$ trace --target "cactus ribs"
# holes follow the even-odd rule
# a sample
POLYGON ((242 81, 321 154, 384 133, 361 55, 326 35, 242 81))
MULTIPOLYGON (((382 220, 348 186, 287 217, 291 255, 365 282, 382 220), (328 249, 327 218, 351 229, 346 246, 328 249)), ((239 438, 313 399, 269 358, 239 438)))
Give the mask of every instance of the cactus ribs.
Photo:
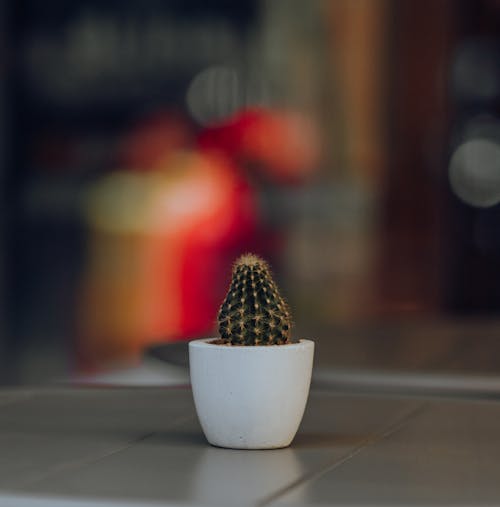
POLYGON ((287 304, 281 296, 272 276, 268 265, 265 261, 253 254, 245 254, 238 259, 233 266, 232 279, 228 292, 218 314, 218 323, 221 341, 233 345, 275 345, 291 343, 291 318, 287 304))

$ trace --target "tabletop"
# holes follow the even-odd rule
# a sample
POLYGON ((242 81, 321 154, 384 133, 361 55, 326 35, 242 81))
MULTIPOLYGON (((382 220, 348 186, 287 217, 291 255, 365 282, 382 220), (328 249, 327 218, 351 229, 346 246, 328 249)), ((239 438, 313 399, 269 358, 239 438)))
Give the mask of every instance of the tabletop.
POLYGON ((189 387, 93 388, 52 387, 32 389, 0 389, 0 506, 37 506, 192 505, 375 505, 498 504, 500 500, 500 403, 495 399, 482 399, 360 394, 315 388, 311 393, 302 425, 291 447, 282 450, 242 451, 214 448, 205 441, 197 420, 189 387))

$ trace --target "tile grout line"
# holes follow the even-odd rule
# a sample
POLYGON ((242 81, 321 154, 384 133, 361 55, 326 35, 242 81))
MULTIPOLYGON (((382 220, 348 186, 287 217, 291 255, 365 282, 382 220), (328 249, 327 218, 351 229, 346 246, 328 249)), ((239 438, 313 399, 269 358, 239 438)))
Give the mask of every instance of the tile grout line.
POLYGON ((318 467, 275 492, 257 501, 255 507, 263 507, 267 506, 295 488, 319 477, 341 466, 370 446, 381 441, 397 432, 405 426, 410 420, 417 416, 427 408, 430 403, 423 403, 406 414, 396 421, 385 430, 363 440, 353 449, 333 462, 329 464, 318 467))
MULTIPOLYGON (((16 489, 27 491, 41 482, 61 472, 78 470, 78 469, 98 462, 128 449, 138 443, 147 440, 153 436, 158 432, 150 432, 141 435, 126 442, 115 448, 96 456, 78 459, 60 464, 41 474, 37 477, 17 486, 16 489)), ((169 428, 173 428, 184 423, 185 422, 193 419, 194 416, 182 416, 169 426, 169 428)))

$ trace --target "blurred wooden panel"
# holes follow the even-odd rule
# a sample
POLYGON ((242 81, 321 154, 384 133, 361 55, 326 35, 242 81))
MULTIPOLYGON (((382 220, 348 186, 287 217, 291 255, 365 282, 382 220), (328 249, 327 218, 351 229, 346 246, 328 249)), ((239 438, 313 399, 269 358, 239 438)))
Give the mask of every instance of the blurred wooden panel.
POLYGON ((380 238, 381 244, 376 284, 375 313, 386 315, 431 312, 438 312, 442 299, 441 275, 443 246, 442 227, 444 216, 444 198, 446 186, 446 165, 444 161, 448 143, 447 77, 450 61, 450 53, 454 41, 455 13, 458 3, 450 0, 425 0, 417 2, 391 2, 392 22, 390 32, 390 69, 388 99, 389 134, 387 148, 389 158, 382 199, 380 238))

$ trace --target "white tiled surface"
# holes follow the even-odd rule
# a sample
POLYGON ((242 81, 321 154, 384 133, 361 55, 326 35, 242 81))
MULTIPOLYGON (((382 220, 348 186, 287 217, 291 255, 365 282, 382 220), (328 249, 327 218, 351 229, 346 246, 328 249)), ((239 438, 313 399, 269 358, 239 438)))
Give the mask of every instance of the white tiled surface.
POLYGON ((279 498, 276 504, 319 504, 333 503, 363 505, 375 503, 381 505, 498 505, 500 501, 500 408, 499 404, 461 402, 457 403, 433 403, 411 417, 395 431, 365 448, 353 458, 339 466, 334 466, 279 498))
POLYGON ((290 449, 271 451, 238 451, 213 448, 205 442, 196 419, 189 389, 174 388, 94 389, 67 388, 25 391, 0 391, 0 505, 30 505, 57 497, 61 506, 70 499, 83 505, 109 501, 137 504, 157 503, 207 505, 346 504, 447 504, 500 503, 500 403, 393 398, 313 392, 298 436, 290 449))

